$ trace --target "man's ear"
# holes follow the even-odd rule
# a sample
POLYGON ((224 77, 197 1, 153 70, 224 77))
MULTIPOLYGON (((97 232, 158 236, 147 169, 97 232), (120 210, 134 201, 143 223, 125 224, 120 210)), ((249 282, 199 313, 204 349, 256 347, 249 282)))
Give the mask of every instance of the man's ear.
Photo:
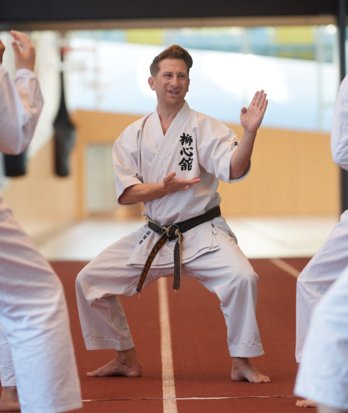
POLYGON ((154 83, 154 79, 151 75, 148 79, 148 83, 151 89, 154 90, 153 83, 154 83))

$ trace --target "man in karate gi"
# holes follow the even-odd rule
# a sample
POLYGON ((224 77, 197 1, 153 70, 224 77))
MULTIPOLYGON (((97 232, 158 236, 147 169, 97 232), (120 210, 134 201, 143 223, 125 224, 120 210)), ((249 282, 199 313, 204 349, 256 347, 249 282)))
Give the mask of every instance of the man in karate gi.
MULTIPOLYGON (((10 209, 6 207, 0 196, 0 373, 2 392, 0 403, 0 411, 18 410, 17 392, 22 413, 54 413, 70 411, 82 407, 79 381, 70 331, 68 313, 63 288, 58 278, 44 258, 39 253, 34 245, 15 220, 10 209)), ((22 152, 30 142, 39 118, 43 104, 43 99, 37 79, 33 72, 35 60, 35 50, 28 36, 23 33, 11 31, 17 72, 14 83, 2 63, 5 47, 0 40, 0 152, 8 154, 17 154, 22 152)))
MULTIPOLYGON (((348 251, 347 247, 348 237, 348 209, 341 214, 340 220, 331 231, 327 239, 302 271, 297 280, 296 307, 296 359, 298 363, 302 363, 302 358, 303 348, 313 309, 332 284, 336 281, 348 264, 348 251)), ((348 170, 348 76, 346 76, 341 83, 336 100, 334 111, 332 131, 331 134, 331 150, 334 162, 343 169, 348 170)), ((317 404, 313 401, 307 399, 297 401, 296 405, 299 407, 313 407, 317 404)))
POLYGON ((302 360, 300 364, 295 386, 295 393, 315 402, 318 406, 318 413, 348 413, 348 288, 348 266, 325 294, 313 311, 309 329, 304 347, 302 360))
POLYGON ((88 374, 92 376, 141 376, 142 368, 137 358, 134 344, 119 297, 123 295, 132 295, 160 277, 174 275, 174 289, 180 288, 180 270, 188 277, 194 277, 219 298, 227 326, 228 348, 233 361, 231 380, 244 380, 256 383, 271 381, 268 377, 257 370, 248 358, 260 356, 263 352, 255 312, 258 276, 237 245, 236 239, 219 211, 220 197, 217 190, 219 180, 230 182, 243 178, 248 172, 255 139, 267 107, 266 94, 262 91, 256 93, 249 107, 241 110, 240 118, 244 132, 238 145, 234 133, 221 122, 191 109, 185 99, 190 83, 189 72, 193 62, 190 53, 175 44, 156 56, 150 67, 149 87, 157 94, 157 107, 156 111, 128 126, 115 143, 113 153, 118 201, 121 205, 143 202, 148 223, 137 231, 112 244, 82 270, 77 279, 77 297, 81 325, 87 349, 114 349, 118 351, 114 360, 88 374))

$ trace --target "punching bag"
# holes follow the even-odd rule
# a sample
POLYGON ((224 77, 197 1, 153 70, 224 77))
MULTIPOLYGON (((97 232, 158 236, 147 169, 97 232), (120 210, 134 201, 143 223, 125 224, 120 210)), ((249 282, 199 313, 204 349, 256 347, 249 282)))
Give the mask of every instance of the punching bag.
POLYGON ((64 48, 62 47, 60 51, 61 64, 60 79, 60 100, 57 114, 53 122, 54 132, 54 156, 55 174, 62 177, 67 177, 70 173, 70 165, 69 160, 70 154, 75 144, 76 138, 76 129, 74 124, 70 118, 69 115, 66 104, 65 96, 64 77, 63 69, 64 55, 64 48))
POLYGON ((5 176, 10 177, 17 177, 24 176, 27 172, 26 168, 27 162, 27 150, 23 150, 25 151, 17 155, 13 155, 5 154, 3 156, 4 168, 4 172, 5 176))

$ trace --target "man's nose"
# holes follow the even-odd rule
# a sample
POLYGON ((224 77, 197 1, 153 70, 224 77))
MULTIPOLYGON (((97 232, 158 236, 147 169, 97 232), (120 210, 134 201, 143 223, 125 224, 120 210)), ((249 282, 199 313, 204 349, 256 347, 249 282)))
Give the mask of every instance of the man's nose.
POLYGON ((179 82, 179 77, 176 75, 174 75, 171 80, 171 83, 174 84, 178 84, 179 82))

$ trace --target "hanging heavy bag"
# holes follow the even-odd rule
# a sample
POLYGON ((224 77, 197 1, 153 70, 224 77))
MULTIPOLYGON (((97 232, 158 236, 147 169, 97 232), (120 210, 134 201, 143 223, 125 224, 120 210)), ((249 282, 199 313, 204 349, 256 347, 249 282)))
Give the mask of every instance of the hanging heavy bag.
POLYGON ((60 73, 60 99, 58 111, 53 123, 54 131, 54 162, 55 174, 62 177, 70 176, 70 154, 76 142, 76 128, 69 115, 66 104, 64 86, 63 62, 64 60, 64 50, 62 47, 60 53, 62 65, 62 69, 60 73))
POLYGON ((21 153, 16 155, 12 155, 4 154, 3 156, 4 168, 4 172, 5 176, 10 177, 18 177, 23 176, 26 174, 27 170, 26 165, 27 167, 27 150, 25 150, 25 151, 21 153))

